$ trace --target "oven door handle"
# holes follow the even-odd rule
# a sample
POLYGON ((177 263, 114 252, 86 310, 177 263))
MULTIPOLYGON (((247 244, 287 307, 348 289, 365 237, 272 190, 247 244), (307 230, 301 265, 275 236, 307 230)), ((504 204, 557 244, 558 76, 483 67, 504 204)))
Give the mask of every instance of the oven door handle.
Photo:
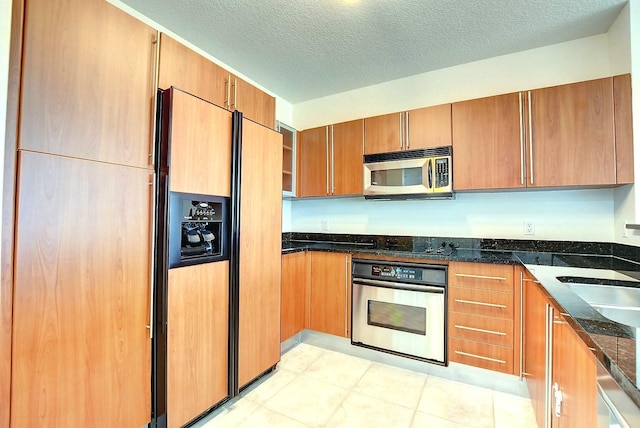
POLYGON ((418 285, 411 284, 377 280, 357 278, 353 278, 353 285, 360 285, 380 287, 399 290, 415 291, 422 292, 437 294, 444 294, 445 288, 440 286, 418 285))

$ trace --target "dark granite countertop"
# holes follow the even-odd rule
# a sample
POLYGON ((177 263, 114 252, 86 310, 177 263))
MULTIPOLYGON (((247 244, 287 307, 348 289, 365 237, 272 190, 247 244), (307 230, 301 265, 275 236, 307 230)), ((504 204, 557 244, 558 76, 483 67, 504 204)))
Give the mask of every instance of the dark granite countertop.
POLYGON ((457 261, 524 265, 539 281, 550 300, 569 316, 567 320, 586 345, 640 409, 640 381, 637 376, 638 354, 637 338, 640 328, 615 322, 602 315, 556 278, 560 276, 581 276, 603 278, 621 277, 630 279, 621 283, 633 286, 635 280, 640 288, 640 251, 637 247, 606 243, 551 241, 507 240, 464 238, 422 237, 366 235, 342 235, 290 233, 283 235, 282 254, 307 250, 344 252, 355 254, 410 258, 420 260, 457 261))

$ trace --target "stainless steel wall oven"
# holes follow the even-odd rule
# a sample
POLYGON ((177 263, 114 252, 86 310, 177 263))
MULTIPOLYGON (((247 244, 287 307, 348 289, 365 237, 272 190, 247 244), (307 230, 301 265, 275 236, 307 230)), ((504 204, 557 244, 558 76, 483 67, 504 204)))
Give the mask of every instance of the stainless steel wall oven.
POLYGON ((444 365, 447 365, 446 342, 446 303, 447 265, 429 265, 354 259, 352 265, 352 344, 444 365))

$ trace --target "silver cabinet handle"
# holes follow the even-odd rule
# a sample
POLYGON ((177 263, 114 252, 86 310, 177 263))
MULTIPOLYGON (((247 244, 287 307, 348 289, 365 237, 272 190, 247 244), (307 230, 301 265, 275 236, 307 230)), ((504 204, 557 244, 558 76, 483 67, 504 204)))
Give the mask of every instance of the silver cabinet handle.
POLYGON ((468 353, 461 351, 455 350, 454 352, 457 354, 474 358, 485 360, 502 364, 506 364, 506 361, 502 360, 474 354, 468 353))
POLYGON ((406 149, 408 150, 410 147, 409 126, 409 114, 408 110, 405 114, 405 135, 406 149))
POLYGON ((531 91, 528 91, 528 101, 529 135, 529 152, 530 174, 530 183, 534 185, 534 167, 533 144, 533 135, 532 112, 532 100, 531 91))
POLYGON ((508 279, 504 277, 491 276, 477 275, 470 274, 456 273, 453 276, 466 278, 485 279, 502 281, 506 281, 508 279))
POLYGON ((477 305, 482 306, 492 307, 499 308, 503 309, 508 307, 506 305, 498 304, 494 304, 490 303, 473 301, 461 299, 454 299, 454 301, 460 303, 477 305))
POLYGON ((496 335, 502 336, 506 336, 506 333, 504 332, 488 330, 472 327, 470 327, 462 325, 454 325, 454 327, 459 329, 472 331, 491 334, 496 335))
POLYGON ((329 126, 328 124, 325 128, 325 132, 326 156, 326 194, 329 195, 330 193, 330 170, 329 149, 329 126))
POLYGON ((335 152, 334 145, 334 127, 335 126, 331 125, 331 194, 335 194, 335 169, 334 150, 335 152))
POLYGON ((521 174, 521 183, 524 187, 525 183, 525 173, 524 150, 525 152, 524 145, 524 130, 523 121, 524 117, 523 112, 523 102, 522 98, 523 96, 522 92, 519 92, 519 116, 520 134, 519 132, 520 140, 520 152, 521 174))
POLYGON ((230 108, 230 94, 231 84, 230 79, 230 75, 229 73, 227 77, 225 80, 225 97, 224 104, 225 108, 229 110, 230 108))

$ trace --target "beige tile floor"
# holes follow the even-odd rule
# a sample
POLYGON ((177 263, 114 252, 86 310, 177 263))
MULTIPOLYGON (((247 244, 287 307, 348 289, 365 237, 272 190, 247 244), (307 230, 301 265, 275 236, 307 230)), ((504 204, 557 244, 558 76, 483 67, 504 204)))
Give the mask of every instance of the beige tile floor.
POLYGON ((284 354, 277 370, 194 426, 198 428, 292 427, 409 428, 425 427, 444 428, 503 428, 536 427, 532 406, 529 400, 521 397, 377 363, 302 343, 284 354))

